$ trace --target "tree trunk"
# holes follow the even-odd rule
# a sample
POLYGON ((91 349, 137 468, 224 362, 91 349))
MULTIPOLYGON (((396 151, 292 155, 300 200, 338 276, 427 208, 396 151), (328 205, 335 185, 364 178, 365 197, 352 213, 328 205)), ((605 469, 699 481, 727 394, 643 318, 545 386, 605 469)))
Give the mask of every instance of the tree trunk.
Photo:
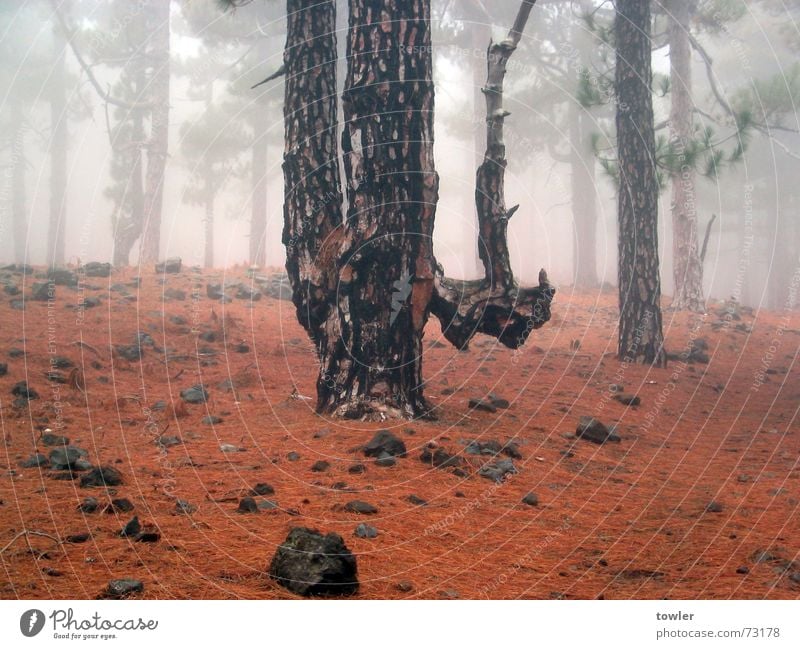
POLYGON ((144 226, 139 261, 152 263, 158 260, 159 256, 163 200, 163 191, 166 161, 168 151, 170 84, 170 0, 143 0, 148 16, 148 21, 151 26, 151 46, 148 51, 152 72, 148 84, 149 96, 156 104, 151 111, 150 135, 147 147, 147 162, 145 182, 144 226))
POLYGON ((16 99, 11 102, 13 132, 11 165, 12 169, 12 218, 13 226, 14 258, 16 263, 27 263, 27 244, 28 222, 26 186, 26 168, 25 133, 27 129, 26 118, 21 100, 16 99))
POLYGON ((595 158, 589 148, 589 137, 584 110, 576 102, 570 102, 570 158, 571 180, 571 201, 574 224, 573 251, 574 285, 583 288, 595 288, 598 284, 597 273, 596 234, 597 228, 595 158))
MULTIPOLYGON (((491 41, 492 33, 491 25, 480 21, 488 19, 480 3, 475 0, 471 0, 472 5, 470 13, 474 21, 469 27, 472 31, 472 51, 470 55, 472 62, 473 104, 473 152, 474 168, 478 168, 483 162, 486 141, 485 130, 482 126, 485 122, 485 98, 483 94, 483 87, 487 71, 487 61, 482 57, 478 57, 476 53, 485 51, 491 41)), ((480 246, 475 246, 473 262, 475 271, 479 270, 482 264, 478 252, 480 246)), ((478 231, 477 213, 473 217, 472 225, 474 232, 478 231)), ((465 228, 468 235, 467 239, 471 244, 474 240, 474 233, 465 228)))
POLYGON ((250 264, 258 266, 266 266, 266 233, 267 211, 267 133, 269 122, 266 106, 261 102, 257 102, 256 113, 253 119, 253 142, 251 150, 251 172, 252 186, 249 252, 250 264))
POLYGON ((66 187, 68 124, 65 78, 66 74, 65 61, 66 41, 59 26, 53 29, 54 46, 54 65, 49 84, 51 133, 49 150, 50 162, 50 209, 48 231, 47 263, 51 266, 62 266, 65 260, 65 242, 67 207, 66 187))
POLYGON ((140 143, 145 139, 142 110, 132 110, 132 118, 131 141, 122 146, 132 147, 133 155, 129 183, 125 191, 129 196, 129 213, 125 215, 124 204, 127 197, 121 198, 118 207, 118 216, 114 225, 113 237, 114 245, 112 258, 114 266, 121 267, 129 265, 130 261, 130 253, 136 241, 141 236, 144 219, 144 208, 143 153, 140 143))
POLYGON ((619 235, 619 358, 627 362, 639 362, 665 366, 666 358, 663 345, 657 225, 658 217, 658 185, 656 169, 654 127, 651 86, 652 82, 650 28, 651 13, 649 0, 617 0, 615 34, 617 51, 615 77, 617 108, 616 120, 620 185, 618 201, 619 235))
POLYGON ((204 199, 205 214, 204 223, 204 244, 205 248, 204 253, 204 267, 209 269, 214 267, 214 213, 215 193, 213 185, 213 172, 210 168, 205 174, 204 187, 205 194, 204 199))
POLYGON ((691 96, 691 55, 689 34, 690 24, 690 0, 673 0, 668 6, 671 90, 670 131, 671 144, 676 150, 680 168, 671 171, 673 236, 673 273, 675 286, 672 309, 705 313, 705 302, 703 294, 702 269, 699 248, 694 166, 686 161, 686 150, 693 138, 693 102, 691 96))
MULTIPOLYGON (((518 346, 540 322, 533 315, 549 314, 549 293, 516 290, 508 263, 507 246, 500 240, 508 214, 502 202, 503 169, 502 115, 492 119, 491 156, 488 151, 478 176, 481 215, 492 249, 484 254, 488 278, 478 286, 458 287, 445 278, 433 255, 432 236, 439 184, 433 161, 433 120, 434 98, 430 33, 430 0, 364 0, 350 3, 347 77, 343 99, 345 126, 342 140, 349 208, 343 222, 337 143, 335 4, 334 0, 287 0, 287 16, 284 177, 285 191, 283 241, 287 248, 287 270, 299 319, 316 345, 321 367, 317 385, 318 411, 351 417, 426 416, 431 412, 422 394, 422 336, 431 308, 442 321, 447 339, 462 346, 478 331, 492 332, 510 346, 518 346), (523 332, 515 329, 522 321, 530 326, 523 332)), ((519 37, 496 46, 503 75, 506 62, 519 37)), ((498 86, 486 91, 502 97, 502 73, 498 86)), ((533 3, 523 2, 525 19, 533 3)))

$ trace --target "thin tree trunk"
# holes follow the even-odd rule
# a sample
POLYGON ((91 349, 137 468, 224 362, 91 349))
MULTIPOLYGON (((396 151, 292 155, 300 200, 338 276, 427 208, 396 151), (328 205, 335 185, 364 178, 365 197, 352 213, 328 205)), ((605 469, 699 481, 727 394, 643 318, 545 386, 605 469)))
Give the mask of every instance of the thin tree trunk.
POLYGON ((595 158, 589 149, 589 136, 583 109, 573 101, 570 105, 570 158, 571 180, 571 202, 574 218, 573 256, 574 278, 575 285, 584 288, 595 288, 598 284, 597 274, 596 235, 597 227, 595 158))
MULTIPOLYGON (((481 22, 481 18, 487 19, 477 1, 473 0, 472 14, 475 21, 470 27, 472 31, 472 51, 470 55, 472 59, 473 107, 473 152, 474 168, 476 169, 482 164, 485 151, 486 141, 485 129, 481 127, 485 122, 485 108, 486 104, 483 89, 487 71, 487 62, 484 57, 478 57, 476 53, 485 51, 491 41, 491 26, 481 22)), ((476 246, 473 260, 475 271, 479 270, 482 264, 478 252, 480 246, 476 246)), ((478 232, 478 224, 477 213, 473 217, 473 226, 474 232, 478 232)), ((474 233, 465 228, 470 243, 474 242, 474 233)))
POLYGON ((131 112, 133 121, 131 141, 124 146, 134 146, 130 179, 126 188, 127 196, 120 199, 118 210, 119 215, 114 225, 113 238, 114 242, 113 257, 113 264, 118 267, 127 266, 130 262, 130 253, 135 243, 142 233, 144 218, 144 206, 143 153, 140 144, 144 139, 143 115, 141 110, 137 109, 131 112), (130 206, 129 215, 125 216, 122 206, 128 197, 130 206))
POLYGON ((163 192, 169 133, 170 69, 170 0, 147 0, 143 2, 148 13, 148 21, 152 27, 152 45, 149 49, 149 55, 152 72, 148 85, 150 96, 155 103, 151 111, 150 136, 147 147, 147 162, 145 183, 144 228, 140 253, 140 262, 156 262, 159 256, 163 201, 163 192))
POLYGON ((705 311, 702 276, 702 264, 699 253, 699 247, 695 185, 695 173, 693 165, 686 161, 686 150, 692 140, 693 112, 693 103, 691 95, 691 55, 689 34, 690 12, 689 0, 673 0, 668 6, 671 84, 670 134, 672 145, 676 149, 681 166, 671 172, 673 236, 673 273, 675 286, 672 308, 700 313, 705 311))
POLYGON ((47 263, 52 266, 64 265, 65 258, 65 242, 67 207, 66 185, 68 126, 65 80, 66 73, 65 62, 66 41, 59 26, 55 26, 53 30, 54 64, 49 85, 50 101, 51 135, 49 150, 50 162, 50 214, 48 232, 47 263))
POLYGON ((27 239, 28 223, 26 185, 26 150, 25 133, 27 129, 26 119, 21 101, 17 99, 11 102, 12 113, 11 118, 14 131, 12 143, 12 218, 13 226, 14 258, 16 263, 27 263, 27 239))
POLYGON ((651 86, 652 82, 650 28, 651 13, 649 0, 617 0, 615 31, 617 47, 615 82, 617 105, 616 125, 617 129, 619 176, 619 300, 620 314, 618 355, 623 361, 648 363, 660 366, 667 365, 663 344, 657 225, 658 221, 658 185, 656 171, 654 127, 651 86))
POLYGON ((256 113, 253 119, 253 143, 251 149, 251 172, 252 186, 249 252, 250 263, 257 266, 266 266, 266 233, 267 211, 267 131, 269 124, 266 106, 261 102, 257 102, 256 113))
POLYGON ((205 214, 204 221, 205 246, 204 255, 204 266, 209 269, 214 267, 214 213, 215 193, 213 185, 213 171, 209 168, 205 174, 204 187, 205 194, 204 199, 205 214))

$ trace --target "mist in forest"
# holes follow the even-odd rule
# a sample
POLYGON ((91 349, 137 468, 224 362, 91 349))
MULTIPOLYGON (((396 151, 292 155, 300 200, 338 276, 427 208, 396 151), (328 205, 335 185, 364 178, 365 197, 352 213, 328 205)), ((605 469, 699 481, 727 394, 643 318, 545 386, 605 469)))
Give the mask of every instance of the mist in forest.
MULTIPOLYGON (((3 172, 0 181, 0 262, 58 266, 97 261, 136 265, 177 255, 187 264, 223 268, 238 264, 283 267, 283 76, 258 84, 281 69, 286 25, 284 3, 261 0, 224 12, 215 0, 9 0, 0 6, 0 111, 3 172)), ((779 309, 794 304, 800 242, 800 140, 795 100, 800 97, 796 3, 702 1, 690 24, 691 93, 696 144, 684 155, 692 164, 691 210, 695 212, 706 296, 779 309)), ((521 283, 534 283, 542 266, 562 291, 575 284, 594 289, 617 283, 617 219, 614 136, 612 5, 591 0, 539 3, 506 76, 507 203, 521 206, 509 223, 509 245, 513 269, 521 283)), ((434 0, 435 159, 441 182, 434 238, 436 257, 451 277, 479 278, 474 178, 486 141, 486 106, 481 88, 486 80, 486 51, 491 38, 501 39, 513 20, 517 3, 487 3, 476 0, 434 0)), ((668 148, 672 87, 670 80, 669 3, 655 3, 652 58, 655 123, 658 147, 668 148)), ((672 181, 665 164, 659 203, 659 251, 663 293, 673 293, 672 181)), ((338 13, 339 93, 346 69, 346 9, 342 1, 338 13)))

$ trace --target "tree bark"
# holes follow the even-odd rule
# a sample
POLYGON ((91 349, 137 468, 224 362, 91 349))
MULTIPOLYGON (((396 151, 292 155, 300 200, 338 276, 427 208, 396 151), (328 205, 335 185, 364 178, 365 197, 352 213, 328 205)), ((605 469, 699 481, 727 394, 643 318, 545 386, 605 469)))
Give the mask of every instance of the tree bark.
POLYGON ((690 0, 672 0, 668 6, 671 90, 670 131, 671 142, 678 154, 675 158, 681 163, 679 168, 671 171, 673 236, 673 255, 674 297, 671 305, 673 309, 701 313, 705 312, 705 300, 703 295, 702 264, 699 253, 699 246, 694 166, 686 161, 686 150, 693 138, 693 103, 691 95, 691 54, 689 34, 690 24, 690 0))
MULTIPOLYGON (((490 332, 514 348, 549 317, 550 285, 520 291, 512 279, 504 237, 507 217, 502 191, 505 164, 501 113, 490 119, 489 148, 477 176, 476 200, 480 208, 479 216, 491 248, 485 252, 486 280, 460 285, 445 278, 433 255, 432 238, 439 182, 433 159, 433 122, 434 100, 430 30, 430 0, 363 0, 349 3, 348 72, 342 100, 345 124, 342 140, 348 202, 347 219, 343 219, 337 144, 335 4, 334 0, 287 0, 287 15, 284 178, 285 189, 283 241, 287 248, 287 270, 299 319, 315 343, 321 365, 317 386, 317 411, 350 417, 429 416, 430 409, 423 396, 422 341, 424 328, 431 311, 442 321, 446 339, 463 348, 477 331, 490 332)), ((487 104, 502 106, 502 79, 508 57, 515 47, 533 2, 526 2, 509 40, 489 48, 498 58, 492 84, 487 84, 487 104)))
POLYGON ((147 12, 152 31, 151 46, 148 51, 152 72, 148 86, 153 102, 153 106, 150 113, 150 135, 147 147, 147 164, 145 178, 144 225, 140 254, 140 261, 150 263, 158 261, 159 255, 163 200, 163 191, 166 161, 168 151, 170 84, 170 0, 143 0, 143 10, 147 12))
POLYGON ((50 266, 62 266, 65 260, 65 242, 67 207, 66 185, 68 128, 67 105, 65 83, 66 70, 65 65, 65 56, 66 40, 59 25, 53 28, 54 65, 49 85, 51 134, 49 147, 50 167, 50 183, 47 261, 50 266))
POLYGON ((617 47, 615 78, 617 106, 616 120, 620 185, 618 201, 619 235, 619 358, 627 362, 638 362, 666 366, 666 357, 663 345, 657 223, 658 219, 658 191, 651 84, 652 84, 650 28, 651 17, 649 0, 616 0, 615 36, 617 47))
MULTIPOLYGON (((129 148, 132 158, 129 183, 125 190, 128 196, 121 199, 117 209, 117 217, 114 223, 113 234, 114 245, 112 259, 114 266, 120 267, 129 265, 131 251, 134 245, 141 235, 144 221, 144 185, 143 174, 144 170, 142 149, 140 143, 145 139, 142 110, 134 109, 132 113, 131 141, 123 145, 129 148), (129 202, 129 214, 125 214, 124 204, 127 198, 129 202)), ((137 71, 141 78, 143 84, 143 73, 137 71)), ((120 155, 118 150, 114 155, 120 155)))

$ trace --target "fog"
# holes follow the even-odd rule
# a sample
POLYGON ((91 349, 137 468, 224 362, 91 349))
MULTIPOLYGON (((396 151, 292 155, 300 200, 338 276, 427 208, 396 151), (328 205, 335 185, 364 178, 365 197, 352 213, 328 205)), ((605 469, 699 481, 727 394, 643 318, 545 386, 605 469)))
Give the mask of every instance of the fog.
MULTIPOLYGON (((57 115, 67 132, 65 198, 57 219, 65 234, 63 264, 114 260, 114 216, 126 194, 110 191, 123 146, 117 131, 129 121, 132 110, 109 104, 97 90, 119 96, 121 75, 126 73, 124 47, 138 47, 129 33, 142 27, 136 3, 112 0, 5 1, 0 11, 2 156, 0 199, 0 261, 46 265, 57 261, 48 235, 52 220, 53 161, 57 115), (24 227, 24 250, 13 234, 24 227), (53 92, 63 83, 63 105, 53 92)), ((797 270, 800 239, 800 141, 795 99, 800 97, 796 3, 718 3, 730 18, 711 25, 694 24, 702 51, 692 48, 692 90, 698 130, 713 126, 715 146, 724 154, 712 178, 698 173, 695 185, 699 243, 713 214, 704 264, 704 288, 708 297, 723 299, 732 295, 748 305, 778 308, 794 300, 792 277, 797 270), (754 122, 767 126, 739 131, 716 97, 709 75, 724 100, 735 107, 748 106, 754 122), (747 144, 737 161, 724 162, 739 141, 747 144)), ((255 263, 250 248, 254 187, 252 152, 254 110, 265 124, 259 141, 265 142, 266 228, 263 264, 283 266, 282 77, 249 89, 281 67, 285 23, 283 3, 260 0, 223 14, 215 0, 170 2, 169 132, 164 176, 159 258, 178 256, 191 266, 206 263, 202 178, 214 178, 213 265, 219 267, 255 263)), ((599 159, 613 152, 614 124, 613 103, 580 106, 572 65, 577 61, 597 90, 613 75, 613 48, 603 40, 602 22, 613 10, 609 4, 589 2, 538 3, 506 81, 507 203, 521 206, 509 224, 509 244, 515 273, 522 283, 534 283, 542 266, 559 287, 575 282, 575 216, 570 121, 579 112, 599 150, 582 156, 593 167, 596 214, 596 285, 613 286, 617 281, 616 189, 599 159), (587 10, 596 11, 593 29, 583 17, 587 10)), ((475 103, 477 83, 485 69, 485 35, 503 36, 514 16, 516 2, 488 3, 490 23, 479 2, 434 0, 434 30, 436 163, 441 182, 435 234, 435 255, 451 277, 479 277, 474 192, 477 142, 485 138, 485 106, 475 103)), ((673 291, 670 181, 665 178, 659 206, 659 241, 663 292, 669 296, 673 291)), ((659 42, 657 21, 653 55, 656 125, 669 121, 670 93, 659 94, 659 80, 670 75, 669 47, 659 42)), ((128 261, 135 266, 142 257, 140 237, 131 247, 128 261)), ((124 101, 150 101, 150 85, 124 101)), ((340 3, 340 50, 344 56, 344 4, 340 3)))

